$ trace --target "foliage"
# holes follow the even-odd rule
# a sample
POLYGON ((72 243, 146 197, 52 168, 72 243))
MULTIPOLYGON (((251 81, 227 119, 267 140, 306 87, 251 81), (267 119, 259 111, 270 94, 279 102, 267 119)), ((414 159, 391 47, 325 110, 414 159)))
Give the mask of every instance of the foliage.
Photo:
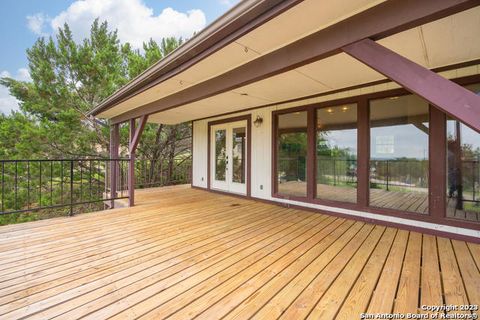
MULTIPOLYGON (((10 78, 0 78, 0 84, 7 87, 20 104, 20 110, 9 115, 0 114, 0 159, 108 158, 109 154, 109 121, 89 117, 87 113, 116 90, 176 49, 183 43, 183 39, 167 38, 158 43, 151 39, 143 45, 143 50, 133 49, 129 43, 121 43, 116 32, 109 30, 107 22, 101 23, 96 19, 91 27, 89 37, 80 42, 75 42, 72 32, 67 24, 58 30, 55 37, 39 38, 27 52, 31 81, 20 81, 10 78)), ((191 132, 189 124, 171 125, 147 124, 137 151, 137 159, 149 159, 148 168, 141 172, 147 176, 138 178, 148 183, 167 174, 166 183, 174 178, 175 167, 189 160, 191 132)), ((128 126, 121 126, 121 141, 123 146, 128 146, 128 126)), ((128 156, 126 148, 121 148, 121 157, 128 156)))
MULTIPOLYGON (((144 44, 143 51, 132 49, 129 43, 121 44, 115 31, 110 31, 107 22, 100 23, 97 19, 91 27, 90 36, 79 43, 75 42, 68 24, 58 30, 56 38, 40 38, 27 52, 31 82, 19 81, 9 78, 1 78, 0 83, 10 89, 11 94, 19 100, 21 111, 1 118, 0 133, 3 138, 0 142, 0 156, 7 158, 20 158, 103 157, 108 157, 109 127, 106 121, 87 116, 88 111, 94 107, 120 87, 177 48, 184 40, 172 38, 163 39, 158 45, 153 39, 144 44), (14 149, 11 141, 16 141, 14 149), (24 139, 18 139, 19 133, 24 139)), ((139 157, 146 156, 161 157, 160 146, 168 137, 173 136, 180 130, 174 126, 147 125, 145 137, 141 142, 138 153, 139 157), (160 142, 153 146, 152 142, 160 142)), ((126 141, 128 133, 124 128, 121 138, 126 141)))

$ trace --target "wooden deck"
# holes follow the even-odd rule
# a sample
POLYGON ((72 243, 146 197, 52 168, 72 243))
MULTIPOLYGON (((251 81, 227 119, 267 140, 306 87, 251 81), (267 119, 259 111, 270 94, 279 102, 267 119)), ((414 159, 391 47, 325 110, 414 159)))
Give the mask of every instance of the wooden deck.
POLYGON ((359 319, 360 312, 420 312, 419 305, 480 304, 480 245, 390 228, 196 190, 182 186, 137 192, 138 207, 0 227, 0 319, 78 319, 164 319, 219 319, 277 319, 359 319))

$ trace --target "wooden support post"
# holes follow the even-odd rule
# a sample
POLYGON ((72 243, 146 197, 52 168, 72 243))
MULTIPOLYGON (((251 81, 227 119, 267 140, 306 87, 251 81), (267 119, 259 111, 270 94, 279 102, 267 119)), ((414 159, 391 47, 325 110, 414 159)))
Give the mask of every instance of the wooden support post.
POLYGON ((129 204, 130 207, 134 206, 135 200, 135 193, 134 195, 135 187, 135 170, 136 150, 142 133, 147 122, 148 117, 149 116, 145 115, 141 117, 140 116, 138 128, 136 128, 136 119, 130 119, 129 136, 129 150, 130 158, 128 172, 128 182, 129 204))
POLYGON ((110 135, 110 193, 110 197, 111 201, 110 208, 114 208, 114 201, 113 199, 117 197, 117 190, 118 168, 118 162, 115 160, 119 158, 119 124, 115 124, 111 126, 110 135))
POLYGON ((129 205, 130 207, 134 206, 134 199, 135 177, 135 169, 136 151, 132 144, 135 134, 135 124, 136 120, 134 119, 130 119, 129 134, 129 154, 130 158, 128 170, 128 187, 129 201, 129 205))
POLYGON ((361 99, 358 104, 357 118, 358 128, 357 126, 358 133, 357 148, 358 152, 357 157, 357 202, 361 207, 365 208, 369 206, 370 170, 370 166, 369 162, 370 156, 370 146, 369 115, 369 107, 367 99, 361 99))

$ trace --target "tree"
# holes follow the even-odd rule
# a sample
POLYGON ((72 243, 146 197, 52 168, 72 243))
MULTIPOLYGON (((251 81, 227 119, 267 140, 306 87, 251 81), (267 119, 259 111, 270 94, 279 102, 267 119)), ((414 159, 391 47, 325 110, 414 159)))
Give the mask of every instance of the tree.
MULTIPOLYGON (((107 22, 100 23, 96 19, 92 25, 89 37, 78 43, 74 41, 72 33, 67 23, 57 31, 56 39, 39 38, 27 52, 31 82, 18 81, 10 78, 0 79, 0 84, 8 87, 12 95, 19 99, 21 111, 1 118, 0 129, 3 138, 0 142, 0 155, 5 158, 20 157, 29 158, 108 157, 109 129, 107 121, 100 120, 87 116, 88 112, 116 90, 170 53, 183 43, 183 39, 169 38, 163 39, 159 44, 151 39, 143 45, 143 52, 132 49, 129 43, 121 44, 115 31, 109 31, 107 22), (25 139, 18 140, 19 135, 25 139)), ((148 124, 146 128, 138 149, 138 157, 152 159, 157 162, 169 161, 180 153, 185 151, 182 140, 189 139, 189 126, 185 124, 174 126, 148 124)), ((122 129, 122 141, 127 142, 128 130, 122 129)))

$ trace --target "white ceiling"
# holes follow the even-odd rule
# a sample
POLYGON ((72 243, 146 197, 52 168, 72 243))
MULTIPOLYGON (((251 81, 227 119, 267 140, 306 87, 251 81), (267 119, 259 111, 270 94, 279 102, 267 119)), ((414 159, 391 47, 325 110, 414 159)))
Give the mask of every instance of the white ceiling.
MULTIPOLYGON (((376 4, 381 1, 354 0, 346 1, 329 1, 307 0, 262 26, 180 74, 132 98, 101 114, 101 117, 109 118, 151 102, 213 77, 296 40, 376 4)), ((150 116, 149 122, 172 124, 268 104, 275 103, 376 81, 385 77, 343 53, 307 65, 299 68, 234 90, 150 116)), ((413 61, 428 68, 433 68, 480 59, 480 42, 477 37, 480 26, 480 6, 454 15, 383 39, 379 43, 413 61)))

